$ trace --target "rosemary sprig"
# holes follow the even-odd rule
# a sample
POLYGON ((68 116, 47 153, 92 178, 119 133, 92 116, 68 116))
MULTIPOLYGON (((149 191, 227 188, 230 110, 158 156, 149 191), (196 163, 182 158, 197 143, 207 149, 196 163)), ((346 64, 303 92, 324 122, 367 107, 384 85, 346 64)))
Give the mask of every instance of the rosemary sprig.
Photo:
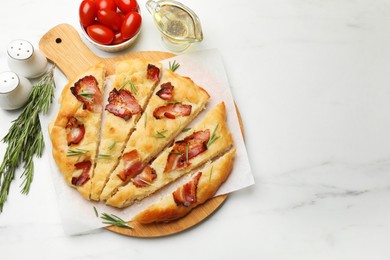
POLYGON ((130 79, 131 80, 127 80, 127 76, 124 82, 119 88, 118 90, 122 89, 124 87, 128 84, 130 85, 131 91, 135 94, 137 94, 137 89, 134 84, 132 80, 130 79))
POLYGON ((96 217, 99 217, 99 214, 95 206, 93 206, 94 212, 96 217))
POLYGON ((117 142, 115 141, 107 148, 110 150, 112 150, 115 146, 117 142))
POLYGON ((164 134, 169 130, 164 130, 160 131, 156 131, 156 135, 155 133, 154 137, 159 138, 166 138, 166 136, 164 134))
POLYGON ((106 159, 111 158, 114 156, 107 154, 98 154, 97 157, 97 159, 106 159))
POLYGON ((187 145, 185 150, 185 154, 186 162, 190 161, 189 160, 189 145, 187 145))
POLYGON ((211 178, 213 171, 213 167, 212 165, 209 176, 209 180, 207 181, 211 182, 211 178))
POLYGON ((128 84, 129 80, 128 81, 128 76, 126 76, 123 83, 122 84, 118 89, 118 91, 122 89, 124 86, 128 84))
MULTIPOLYGON (((113 214, 102 213, 100 217, 100 218, 104 220, 104 221, 101 222, 104 224, 114 225, 120 227, 132 229, 133 227, 131 226, 125 221, 119 217, 113 214)), ((99 214, 95 206, 93 206, 94 212, 96 217, 99 217, 99 214)))
POLYGON ((86 100, 88 101, 92 101, 92 98, 94 94, 89 92, 82 92, 78 94, 78 95, 82 97, 86 100))
POLYGON ((132 80, 131 79, 129 83, 133 93, 136 94, 137 94, 137 90, 132 80))
POLYGON ((220 124, 217 124, 212 133, 211 137, 208 142, 207 144, 207 148, 211 146, 212 143, 216 141, 216 140, 220 138, 220 136, 216 136, 216 131, 219 125, 220 124))
POLYGON ((27 104, 17 119, 14 121, 7 134, 2 140, 7 146, 0 168, 0 213, 1 213, 5 202, 8 196, 11 183, 19 166, 23 165, 24 170, 21 177, 23 179, 21 185, 23 194, 28 194, 34 175, 34 164, 33 160, 34 156, 41 157, 43 153, 44 143, 39 117, 39 113, 46 114, 53 100, 55 84, 54 79, 54 64, 39 80, 33 87, 27 104))
POLYGON ((76 156, 88 153, 89 151, 90 150, 86 150, 77 148, 75 149, 68 149, 67 153, 67 157, 76 156))
POLYGON ((177 60, 174 60, 173 63, 169 62, 169 69, 173 72, 175 72, 180 66, 180 64, 175 61, 177 60))
POLYGON ((102 223, 105 224, 113 225, 124 228, 132 229, 133 227, 131 226, 125 221, 119 217, 113 214, 102 213, 100 217, 100 218, 104 220, 102 223))

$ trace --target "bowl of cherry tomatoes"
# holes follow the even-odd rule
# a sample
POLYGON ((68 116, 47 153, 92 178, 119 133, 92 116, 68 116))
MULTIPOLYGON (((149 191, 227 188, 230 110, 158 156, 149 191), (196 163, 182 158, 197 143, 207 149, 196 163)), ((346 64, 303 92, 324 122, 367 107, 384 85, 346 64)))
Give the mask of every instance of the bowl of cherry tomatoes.
POLYGON ((79 7, 79 15, 81 30, 84 37, 95 46, 100 49, 109 52, 115 52, 123 50, 132 45, 136 40, 141 30, 142 18, 137 0, 83 0, 79 7))

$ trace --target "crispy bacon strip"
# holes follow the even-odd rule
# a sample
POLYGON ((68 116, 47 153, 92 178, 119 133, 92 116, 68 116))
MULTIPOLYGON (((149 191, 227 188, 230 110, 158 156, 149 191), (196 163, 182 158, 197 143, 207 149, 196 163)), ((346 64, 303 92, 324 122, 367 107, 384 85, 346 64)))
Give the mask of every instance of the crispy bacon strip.
POLYGON ((154 81, 159 81, 160 77, 160 69, 152 64, 148 64, 147 69, 147 78, 154 81))
POLYGON ((179 116, 188 116, 191 114, 192 106, 179 103, 174 103, 176 104, 170 104, 156 108, 153 113, 153 116, 157 119, 161 119, 165 117, 165 118, 174 119, 179 116))
POLYGON ((81 186, 85 183, 90 179, 89 173, 92 163, 91 165, 91 161, 87 160, 88 161, 83 161, 75 164, 76 171, 77 170, 82 170, 82 173, 77 177, 72 177, 71 184, 77 186, 81 186))
POLYGON ((170 83, 172 82, 168 82, 161 84, 161 88, 160 90, 156 92, 156 95, 160 97, 162 99, 167 101, 171 101, 173 97, 173 92, 174 86, 170 83))
POLYGON ((108 100, 109 104, 106 105, 105 110, 106 110, 113 114, 126 120, 130 119, 132 115, 134 115, 141 112, 142 110, 141 106, 140 106, 135 98, 131 93, 131 92, 125 89, 118 90, 115 88, 110 92, 108 100))
POLYGON ((102 94, 98 86, 98 82, 97 82, 96 78, 91 75, 89 75, 77 81, 70 89, 72 93, 79 101, 83 102, 83 108, 92 112, 100 112, 101 110, 102 98, 102 94))
POLYGON ((167 163, 164 172, 169 172, 169 171, 177 168, 181 168, 185 166, 186 160, 185 153, 175 151, 171 151, 171 152, 168 156, 167 163))
POLYGON ((124 182, 132 178, 138 173, 142 170, 143 166, 141 159, 137 151, 138 150, 133 150, 127 153, 126 153, 122 156, 122 160, 124 160, 124 170, 118 174, 118 177, 124 182))
POLYGON ((164 172, 166 172, 188 166, 190 164, 189 160, 195 157, 203 152, 207 150, 207 143, 210 138, 210 131, 208 130, 198 131, 187 137, 182 140, 176 141, 168 157, 166 166, 164 172))
POLYGON ((140 174, 136 175, 136 177, 132 179, 133 184, 137 187, 145 187, 150 185, 157 176, 156 172, 153 168, 148 165, 145 168, 140 174))
POLYGON ((210 130, 208 129, 204 130, 197 131, 192 134, 188 136, 183 139, 184 141, 189 142, 192 140, 200 140, 204 142, 208 142, 210 137, 210 130))
POLYGON ((80 143, 83 138, 85 134, 85 129, 84 124, 81 124, 75 117, 71 117, 66 125, 65 130, 66 128, 67 141, 68 145, 80 143))
POLYGON ((202 172, 198 172, 189 182, 180 187, 175 191, 172 193, 175 202, 178 206, 182 205, 186 207, 188 207, 197 202, 197 198, 196 194, 197 190, 197 186, 200 178, 202 174, 202 172))

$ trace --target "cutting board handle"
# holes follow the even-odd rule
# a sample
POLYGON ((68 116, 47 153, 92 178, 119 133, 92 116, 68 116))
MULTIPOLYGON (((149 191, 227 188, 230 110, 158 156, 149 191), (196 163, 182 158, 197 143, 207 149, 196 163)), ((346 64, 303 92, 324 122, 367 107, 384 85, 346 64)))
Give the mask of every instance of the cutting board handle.
POLYGON ((49 60, 56 64, 56 65, 65 75, 69 80, 73 79, 82 71, 86 71, 91 65, 99 62, 103 59, 94 54, 83 42, 80 37, 78 32, 69 24, 59 24, 47 32, 41 39, 39 43, 39 48, 46 56, 49 60))

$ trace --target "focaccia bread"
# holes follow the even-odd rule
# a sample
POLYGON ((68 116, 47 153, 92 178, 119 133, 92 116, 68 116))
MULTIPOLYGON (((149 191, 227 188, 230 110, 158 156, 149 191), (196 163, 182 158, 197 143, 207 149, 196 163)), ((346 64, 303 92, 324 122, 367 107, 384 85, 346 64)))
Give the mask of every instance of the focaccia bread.
POLYGON ((115 168, 127 142, 129 137, 146 106, 160 78, 162 64, 139 59, 132 59, 119 62, 115 64, 115 68, 114 81, 110 88, 107 103, 104 112, 104 121, 102 127, 101 140, 96 161, 96 165, 91 182, 92 182, 90 199, 99 201, 101 193, 111 173, 115 168))
POLYGON ((232 169, 236 150, 233 147, 233 149, 200 171, 193 174, 188 182, 179 187, 173 192, 167 195, 157 202, 135 216, 132 220, 143 224, 147 224, 155 222, 168 222, 182 217, 189 213, 195 207, 202 204, 215 195, 220 186, 226 181, 232 169))
POLYGON ((226 113, 225 104, 222 102, 207 113, 194 127, 190 129, 178 140, 174 144, 159 155, 150 165, 146 166, 142 172, 134 176, 127 185, 119 188, 116 194, 107 200, 105 204, 120 208, 126 207, 132 204, 137 200, 140 200, 153 193, 187 173, 223 154, 233 145, 233 139, 226 122, 226 113))
POLYGON ((159 85, 156 89, 143 115, 136 125, 136 129, 130 137, 118 165, 112 173, 101 194, 100 199, 105 200, 109 199, 121 186, 125 185, 137 174, 138 174, 147 163, 154 158, 195 118, 204 107, 209 98, 208 93, 202 88, 194 83, 190 78, 181 76, 169 70, 165 70, 159 85))
POLYGON ((102 112, 102 96, 104 91, 105 68, 103 63, 99 63, 78 76, 64 87, 60 99, 60 108, 55 120, 49 127, 49 132, 52 143, 52 151, 54 159, 60 171, 64 176, 67 184, 76 188, 84 198, 89 199, 90 188, 92 172, 99 141, 100 128, 102 112))
POLYGON ((214 195, 230 174, 233 164, 236 151, 226 119, 226 109, 223 101, 201 116, 188 127, 204 108, 210 97, 206 90, 199 86, 187 77, 179 75, 168 69, 162 73, 162 65, 157 62, 151 62, 139 59, 116 62, 114 75, 105 78, 106 71, 103 63, 95 65, 67 84, 61 94, 59 111, 55 119, 49 126, 49 132, 53 147, 53 157, 67 184, 77 189, 84 198, 97 201, 101 200, 108 205, 118 208, 127 207, 158 191, 164 192, 161 200, 136 216, 134 220, 140 223, 165 222, 174 220, 184 216, 197 206, 205 202, 214 195), (163 188, 171 183, 179 188, 168 194, 163 188), (173 183, 178 180, 186 184, 173 183))

